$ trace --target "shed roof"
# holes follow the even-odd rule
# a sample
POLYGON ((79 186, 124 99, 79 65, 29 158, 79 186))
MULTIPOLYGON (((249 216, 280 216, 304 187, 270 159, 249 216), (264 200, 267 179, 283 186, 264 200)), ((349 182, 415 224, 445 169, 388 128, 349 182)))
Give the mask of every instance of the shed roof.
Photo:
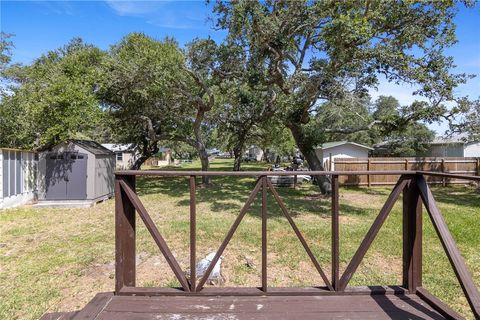
POLYGON ((325 150, 331 148, 347 144, 353 145, 370 150, 374 150, 372 149, 374 148, 360 144, 354 142, 344 141, 334 141, 336 142, 331 142, 325 143, 321 145, 321 148, 325 150))
POLYGON ((68 140, 68 142, 73 143, 81 147, 91 153, 97 155, 109 155, 114 153, 100 144, 94 141, 88 140, 84 140, 70 139, 72 140, 68 140))

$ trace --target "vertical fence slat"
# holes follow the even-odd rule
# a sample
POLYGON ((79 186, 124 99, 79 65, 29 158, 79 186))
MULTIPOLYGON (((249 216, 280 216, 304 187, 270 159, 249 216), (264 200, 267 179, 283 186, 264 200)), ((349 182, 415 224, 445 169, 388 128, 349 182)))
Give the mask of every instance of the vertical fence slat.
MULTIPOLYGON (((442 159, 441 162, 441 172, 445 172, 446 170, 445 163, 445 159, 442 159)), ((442 186, 445 187, 446 185, 446 179, 444 176, 442 179, 442 186)))
POLYGON ((416 293, 416 289, 422 286, 422 203, 418 187, 414 177, 408 184, 404 190, 403 195, 403 286, 408 289, 411 294, 416 293))
POLYGON ((262 290, 267 293, 267 180, 266 182, 267 176, 262 176, 262 204, 261 208, 262 224, 262 290))
POLYGON ((189 183, 190 189, 190 283, 191 291, 194 292, 196 291, 196 176, 190 176, 190 185, 189 183))
POLYGON ((332 202, 331 206, 332 228, 332 285, 335 291, 339 291, 339 227, 339 184, 338 175, 332 175, 332 202))
POLYGON ((116 253, 115 257, 116 263, 115 280, 116 278, 115 289, 117 295, 124 286, 135 286, 136 270, 136 261, 135 236, 136 232, 135 219, 135 209, 128 197, 124 195, 119 181, 123 181, 135 191, 135 176, 117 176, 115 179, 115 241, 116 253))

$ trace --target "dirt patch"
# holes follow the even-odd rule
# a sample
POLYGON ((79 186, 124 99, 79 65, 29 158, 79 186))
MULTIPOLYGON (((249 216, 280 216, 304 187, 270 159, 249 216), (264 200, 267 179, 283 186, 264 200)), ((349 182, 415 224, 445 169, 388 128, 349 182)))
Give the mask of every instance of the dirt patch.
POLYGON ((369 195, 361 193, 341 193, 339 197, 341 202, 343 201, 363 207, 368 207, 377 206, 382 204, 382 200, 384 200, 384 197, 380 195, 369 195))
MULTIPOLYGON (((75 285, 66 287, 61 290, 60 295, 56 300, 51 302, 53 307, 45 312, 66 311, 78 310, 82 308, 99 292, 104 292, 113 291, 115 285, 114 280, 115 266, 114 262, 103 264, 96 264, 82 271, 76 278, 68 279, 67 282, 75 285)), ((58 270, 58 274, 62 272, 62 270, 58 270)))

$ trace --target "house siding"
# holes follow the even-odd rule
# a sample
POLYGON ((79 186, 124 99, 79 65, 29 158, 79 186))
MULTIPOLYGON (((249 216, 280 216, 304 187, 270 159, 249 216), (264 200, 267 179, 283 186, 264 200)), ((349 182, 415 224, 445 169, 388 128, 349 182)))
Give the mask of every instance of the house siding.
MULTIPOLYGON (((318 158, 322 161, 323 165, 326 166, 327 162, 330 158, 330 154, 332 155, 332 159, 341 158, 368 158, 369 150, 356 145, 350 144, 345 144, 325 149, 319 148, 316 149, 316 153, 318 158)), ((334 164, 332 164, 332 170, 334 170, 334 164)))
POLYGON ((480 159, 480 142, 474 142, 470 143, 467 143, 464 148, 464 156, 467 157, 479 157, 480 159))
POLYGON ((37 185, 36 181, 37 163, 34 152, 8 149, 0 149, 0 209, 13 207, 31 202, 35 200, 37 195, 37 185))
POLYGON ((448 144, 437 144, 431 145, 429 149, 426 153, 426 156, 433 157, 463 157, 465 156, 463 143, 452 143, 448 144))

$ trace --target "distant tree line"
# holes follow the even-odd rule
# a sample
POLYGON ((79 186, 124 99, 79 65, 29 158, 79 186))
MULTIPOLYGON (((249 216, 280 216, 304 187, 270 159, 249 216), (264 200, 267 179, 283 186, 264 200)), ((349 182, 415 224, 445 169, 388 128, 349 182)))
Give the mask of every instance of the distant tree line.
MULTIPOLYGON (((296 148, 302 153, 312 170, 325 170, 315 153, 315 146, 334 140, 347 140, 371 144, 383 142, 391 155, 414 155, 422 151, 434 135, 425 125, 442 119, 450 122, 452 131, 479 135, 479 103, 453 94, 455 88, 469 79, 472 75, 453 73, 453 60, 443 51, 455 43, 455 26, 453 22, 458 4, 449 1, 421 2, 372 2, 268 1, 217 1, 214 7, 215 27, 228 31, 227 36, 220 44, 211 39, 194 39, 182 47, 172 38, 156 39, 141 33, 130 33, 107 50, 102 50, 77 38, 58 49, 47 52, 27 65, 11 64, 12 35, 1 33, 0 71, 2 79, 0 103, 0 146, 43 150, 67 138, 88 138, 103 142, 134 143, 141 155, 132 167, 138 169, 145 160, 158 152, 160 146, 173 145, 194 150, 201 160, 202 170, 209 170, 208 148, 215 147, 233 152, 235 170, 240 170, 243 155, 248 145, 256 144, 266 153, 292 153, 296 148), (373 102, 368 91, 377 87, 381 79, 400 84, 415 85, 417 95, 423 99, 402 106, 393 96, 381 96, 373 102)), ((328 177, 317 177, 321 191, 327 193, 330 189, 328 177)))

